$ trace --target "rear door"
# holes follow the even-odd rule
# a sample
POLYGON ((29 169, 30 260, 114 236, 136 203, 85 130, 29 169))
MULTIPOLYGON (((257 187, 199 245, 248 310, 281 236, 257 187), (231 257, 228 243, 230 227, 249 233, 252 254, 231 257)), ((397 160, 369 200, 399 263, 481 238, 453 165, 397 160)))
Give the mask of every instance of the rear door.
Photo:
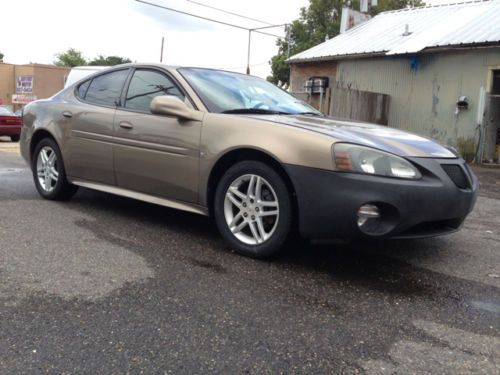
POLYGON ((75 104, 65 107, 63 114, 66 118, 66 137, 67 147, 63 150, 67 172, 70 178, 76 178, 92 182, 97 182, 112 185, 116 185, 113 166, 113 149, 112 142, 115 111, 120 102, 122 91, 130 70, 126 69, 120 69, 94 77, 80 84, 75 92, 78 100, 75 104))
POLYGON ((174 95, 187 102, 185 93, 177 83, 164 71, 151 68, 138 68, 133 72, 123 99, 124 103, 117 111, 115 117, 115 146, 114 150, 115 164, 115 172, 118 186, 130 190, 192 203, 197 202, 198 196, 199 149, 201 128, 201 122, 180 120, 176 117, 154 115, 150 113, 149 106, 154 97, 160 95, 174 95))

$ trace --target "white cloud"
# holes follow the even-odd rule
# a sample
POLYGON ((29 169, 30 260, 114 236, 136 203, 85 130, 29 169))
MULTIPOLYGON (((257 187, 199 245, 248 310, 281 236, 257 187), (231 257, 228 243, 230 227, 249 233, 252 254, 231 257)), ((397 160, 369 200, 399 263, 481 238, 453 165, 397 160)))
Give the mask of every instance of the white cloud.
MULTIPOLYGON (((212 23, 149 6, 132 0, 6 0, 1 4, 2 20, 0 27, 0 49, 5 55, 4 61, 19 64, 31 62, 53 63, 55 54, 72 47, 82 51, 87 58, 92 58, 100 54, 128 57, 134 61, 159 62, 161 37, 166 37, 164 62, 168 64, 224 68, 244 72, 246 67, 248 35, 246 31, 212 23)), ((300 7, 308 5, 308 0, 254 0, 250 1, 234 0, 196 0, 210 5, 276 24, 288 22, 298 17, 300 7)), ((274 38, 253 33, 252 38, 251 61, 252 73, 264 77, 268 75, 270 70, 267 63, 277 51, 274 38)), ((214 11, 191 3, 186 0, 147 0, 166 6, 248 27, 257 27, 261 24, 214 11)), ((282 28, 269 31, 283 36, 282 28)))

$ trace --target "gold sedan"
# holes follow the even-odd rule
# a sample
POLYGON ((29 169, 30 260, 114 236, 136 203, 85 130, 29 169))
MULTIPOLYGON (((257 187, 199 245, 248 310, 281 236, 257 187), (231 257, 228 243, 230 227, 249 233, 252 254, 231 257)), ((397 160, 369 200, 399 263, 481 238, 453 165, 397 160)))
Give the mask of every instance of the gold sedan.
POLYGON ((450 233, 457 230, 474 205, 478 181, 465 163, 453 151, 425 138, 386 127, 325 117, 313 108, 266 81, 255 77, 211 69, 170 67, 154 64, 126 64, 96 73, 79 81, 51 98, 30 103, 24 110, 21 144, 22 154, 32 169, 35 185, 42 197, 53 200, 70 198, 80 186, 214 217, 221 234, 231 247, 242 254, 260 258, 267 257, 279 250, 293 229, 297 228, 303 237, 319 239, 365 237, 369 238, 418 237, 450 233))

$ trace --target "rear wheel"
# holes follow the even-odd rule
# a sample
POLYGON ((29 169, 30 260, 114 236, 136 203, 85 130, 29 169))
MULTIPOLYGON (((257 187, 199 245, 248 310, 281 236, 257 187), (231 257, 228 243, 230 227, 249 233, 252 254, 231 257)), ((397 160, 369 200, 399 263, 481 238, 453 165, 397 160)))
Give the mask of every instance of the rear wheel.
POLYGON ((10 138, 12 142, 19 142, 20 138, 20 136, 18 135, 11 135, 10 138))
POLYGON ((243 255, 258 258, 266 258, 277 252, 289 235, 292 221, 292 205, 289 191, 282 177, 273 169, 264 163, 256 161, 244 161, 234 165, 224 174, 216 190, 214 205, 214 214, 217 225, 221 234, 233 249, 243 255))
POLYGON ((35 185, 40 195, 45 198, 51 200, 63 200, 71 198, 77 191, 78 187, 69 183, 67 180, 61 153, 55 141, 49 138, 44 138, 36 146, 32 160, 32 168, 35 185))

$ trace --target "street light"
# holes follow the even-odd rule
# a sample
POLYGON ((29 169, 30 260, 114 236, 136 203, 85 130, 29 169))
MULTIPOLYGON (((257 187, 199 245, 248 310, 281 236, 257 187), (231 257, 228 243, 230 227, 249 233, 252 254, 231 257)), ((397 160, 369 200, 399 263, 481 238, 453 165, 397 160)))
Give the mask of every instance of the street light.
MULTIPOLYGON (((284 27, 287 29, 287 33, 288 47, 290 44, 290 31, 289 24, 271 25, 263 27, 255 28, 249 28, 210 18, 203 16, 198 15, 175 9, 150 2, 145 0, 134 0, 137 2, 149 5, 155 7, 174 12, 188 16, 208 21, 243 30, 247 30, 249 33, 248 45, 247 68, 247 74, 250 74, 250 60, 251 38, 251 33, 254 32, 269 36, 279 38, 283 37, 266 32, 260 30, 279 27, 284 27)), ((288 56, 290 53, 290 47, 289 47, 288 52, 288 56)), ((192 1, 190 2, 197 3, 192 1)))
MULTIPOLYGON (((290 41, 289 24, 281 24, 279 25, 272 25, 263 27, 255 28, 248 29, 248 48, 247 61, 247 65, 246 74, 249 75, 250 73, 250 65, 251 43, 251 36, 253 31, 258 32, 261 30, 265 29, 281 27, 285 27, 285 29, 287 32, 287 37, 286 35, 288 46, 290 46, 290 41)), ((288 50, 288 55, 290 52, 290 47, 288 50)))

